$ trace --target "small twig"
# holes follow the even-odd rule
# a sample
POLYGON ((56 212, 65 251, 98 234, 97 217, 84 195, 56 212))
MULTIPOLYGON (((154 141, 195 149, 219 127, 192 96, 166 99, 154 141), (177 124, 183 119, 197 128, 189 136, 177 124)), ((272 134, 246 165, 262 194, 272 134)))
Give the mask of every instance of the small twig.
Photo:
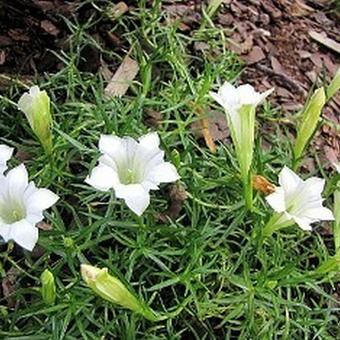
POLYGON ((297 91, 301 94, 305 96, 306 92, 299 83, 287 76, 286 74, 277 72, 268 67, 264 65, 256 64, 256 67, 260 70, 265 72, 273 76, 275 76, 280 78, 283 80, 282 85, 288 89, 291 90, 291 89, 288 85, 287 87, 287 83, 297 91))

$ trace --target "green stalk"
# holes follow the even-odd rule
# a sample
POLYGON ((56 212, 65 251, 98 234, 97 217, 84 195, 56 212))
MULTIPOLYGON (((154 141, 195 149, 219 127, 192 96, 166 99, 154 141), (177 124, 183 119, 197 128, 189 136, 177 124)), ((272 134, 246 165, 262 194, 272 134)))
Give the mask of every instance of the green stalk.
POLYGON ((275 213, 270 219, 265 226, 262 231, 262 237, 265 238, 269 237, 270 236, 275 232, 279 230, 287 227, 293 224, 293 221, 289 220, 290 221, 284 221, 282 220, 283 216, 283 213, 275 213))
POLYGON ((246 208, 250 211, 254 210, 253 209, 253 193, 252 180, 251 182, 252 174, 250 170, 245 176, 242 176, 243 180, 243 187, 245 202, 246 208))
POLYGON ((335 220, 333 224, 333 231, 335 248, 336 254, 340 256, 340 189, 336 189, 335 193, 334 194, 334 212, 335 220))

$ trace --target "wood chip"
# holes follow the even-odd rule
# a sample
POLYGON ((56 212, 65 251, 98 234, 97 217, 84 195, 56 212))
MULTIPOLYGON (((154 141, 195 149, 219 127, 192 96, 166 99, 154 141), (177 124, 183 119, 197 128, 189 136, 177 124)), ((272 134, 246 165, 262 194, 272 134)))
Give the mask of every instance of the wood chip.
POLYGON ((285 73, 285 71, 282 65, 276 57, 272 56, 271 57, 270 59, 272 68, 276 73, 281 73, 281 74, 285 73))
POLYGON ((6 59, 6 54, 4 50, 0 50, 0 65, 3 65, 5 63, 6 59))
POLYGON ((330 38, 328 38, 326 34, 319 33, 315 31, 309 31, 309 34, 311 38, 315 40, 319 43, 340 54, 340 44, 334 40, 330 38))
POLYGON ((42 20, 40 24, 41 28, 47 33, 53 36, 57 36, 60 32, 60 31, 51 21, 47 20, 42 20))
POLYGON ((304 1, 300 0, 294 0, 292 4, 288 7, 289 9, 290 14, 294 17, 301 17, 306 16, 314 12, 314 9, 311 7, 305 4, 304 1))
POLYGON ((134 78, 135 78, 139 70, 139 67, 137 62, 128 56, 126 56, 114 75, 109 82, 104 91, 105 97, 109 99, 109 98, 120 97, 124 95, 127 91, 134 78))
POLYGON ((248 65, 251 65, 256 63, 262 60, 266 57, 263 51, 259 46, 255 46, 249 54, 243 57, 243 58, 248 65))

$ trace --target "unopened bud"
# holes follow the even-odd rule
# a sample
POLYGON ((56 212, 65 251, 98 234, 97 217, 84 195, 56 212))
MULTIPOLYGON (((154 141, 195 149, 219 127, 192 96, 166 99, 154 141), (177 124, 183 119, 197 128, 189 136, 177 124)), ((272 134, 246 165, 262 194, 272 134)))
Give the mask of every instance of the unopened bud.
POLYGON ((41 286, 42 284, 41 291, 42 297, 45 303, 49 305, 54 304, 56 297, 56 287, 54 277, 52 273, 47 269, 41 274, 41 286))
POLYGON ((52 119, 50 107, 50 99, 45 90, 41 92, 38 86, 34 86, 29 89, 29 92, 24 93, 19 100, 18 105, 19 109, 23 111, 34 133, 37 137, 44 148, 46 152, 50 154, 52 151, 52 133, 51 129, 52 125, 52 119))
POLYGON ((108 274, 108 269, 104 268, 100 269, 86 264, 81 264, 81 275, 88 286, 98 295, 104 299, 113 303, 119 305, 143 316, 152 321, 157 321, 158 319, 157 315, 146 305, 131 293, 119 279, 108 274))

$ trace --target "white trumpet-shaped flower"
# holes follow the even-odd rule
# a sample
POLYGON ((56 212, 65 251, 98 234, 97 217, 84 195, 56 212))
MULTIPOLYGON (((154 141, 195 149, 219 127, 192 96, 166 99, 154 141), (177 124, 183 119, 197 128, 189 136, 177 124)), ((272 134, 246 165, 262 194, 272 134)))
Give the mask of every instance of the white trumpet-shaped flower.
POLYGON ((312 230, 311 225, 312 223, 324 220, 335 220, 331 210, 322 206, 323 200, 321 194, 324 188, 325 182, 324 180, 316 177, 312 177, 306 180, 302 179, 291 170, 285 166, 279 174, 279 181, 280 187, 276 188, 275 192, 266 197, 266 200, 275 211, 282 214, 280 219, 280 223, 291 220, 298 224, 303 230, 312 230))
POLYGON ((239 143, 242 133, 242 118, 240 113, 240 109, 245 105, 255 107, 262 103, 268 95, 269 95, 273 92, 274 88, 270 89, 263 93, 259 93, 255 91, 254 87, 248 84, 241 85, 238 87, 233 86, 230 82, 225 82, 219 89, 217 93, 211 91, 210 94, 225 110, 230 120, 235 131, 235 137, 239 143))
POLYGON ((35 245, 38 239, 38 229, 36 226, 37 223, 43 220, 43 211, 55 204, 59 197, 49 190, 41 188, 37 188, 33 182, 28 182, 28 172, 23 164, 11 170, 5 175, 0 178, 0 235, 6 242, 13 240, 22 247, 31 251, 35 245))
POLYGON ((164 161, 164 153, 159 147, 160 142, 157 133, 151 133, 141 137, 138 141, 126 136, 122 138, 112 135, 103 135, 100 137, 99 146, 102 155, 99 159, 99 163, 92 171, 90 175, 86 178, 85 182, 97 189, 103 191, 107 191, 113 188, 117 198, 124 199, 128 207, 135 213, 140 216, 150 203, 150 199, 149 190, 159 190, 159 184, 173 182, 180 178, 175 167, 170 163, 164 161))
POLYGON ((226 115, 231 135, 239 165, 244 188, 244 194, 247 208, 251 210, 252 204, 251 166, 252 162, 255 134, 255 118, 256 106, 260 104, 274 89, 271 89, 261 94, 255 91, 255 89, 249 84, 242 85, 236 88, 232 84, 225 82, 220 88, 217 93, 210 91, 210 95, 224 108, 226 115))
POLYGON ((0 177, 7 169, 7 161, 12 157, 13 151, 14 149, 7 146, 8 145, 1 144, 0 147, 0 177))

